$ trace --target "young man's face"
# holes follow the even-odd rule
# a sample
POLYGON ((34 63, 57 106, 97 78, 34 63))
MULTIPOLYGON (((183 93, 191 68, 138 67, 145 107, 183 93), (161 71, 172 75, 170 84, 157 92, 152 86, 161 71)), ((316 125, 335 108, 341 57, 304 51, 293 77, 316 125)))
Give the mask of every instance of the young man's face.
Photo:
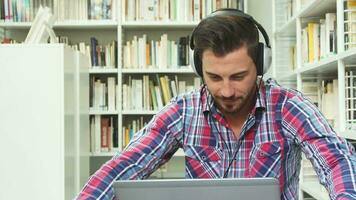
POLYGON ((203 74, 204 80, 218 107, 223 114, 231 115, 238 114, 243 109, 248 109, 254 101, 253 102, 256 90, 256 83, 257 75, 255 64, 248 54, 245 46, 244 46, 231 52, 222 57, 218 57, 210 50, 205 50, 202 56, 203 74))

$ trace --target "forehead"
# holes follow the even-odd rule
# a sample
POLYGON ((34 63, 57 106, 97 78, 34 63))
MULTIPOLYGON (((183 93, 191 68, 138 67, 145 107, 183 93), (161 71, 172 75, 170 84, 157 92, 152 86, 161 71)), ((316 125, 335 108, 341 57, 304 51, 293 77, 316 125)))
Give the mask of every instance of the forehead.
POLYGON ((247 52, 247 48, 240 48, 231 52, 226 54, 227 55, 219 56, 215 55, 212 50, 205 50, 203 53, 202 60, 203 68, 206 70, 216 70, 220 71, 221 70, 234 71, 247 70, 251 67, 254 67, 254 64, 247 52), (223 67, 220 66, 225 66, 223 67))

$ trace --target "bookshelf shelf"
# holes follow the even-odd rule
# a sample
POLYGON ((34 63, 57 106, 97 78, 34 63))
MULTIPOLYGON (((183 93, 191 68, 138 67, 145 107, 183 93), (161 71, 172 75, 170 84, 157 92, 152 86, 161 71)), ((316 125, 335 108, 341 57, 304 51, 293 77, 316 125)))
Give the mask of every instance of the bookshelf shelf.
POLYGON ((90 70, 89 68, 89 73, 92 74, 114 74, 118 73, 118 69, 116 68, 91 68, 90 70))
POLYGON ((54 28, 67 29, 103 29, 116 30, 118 25, 118 22, 111 20, 69 20, 67 21, 63 21, 57 22, 54 24, 54 28))
POLYGON ((356 49, 350 49, 348 50, 343 52, 339 54, 339 59, 343 61, 345 65, 355 65, 356 61, 356 49))
POLYGON ((311 2, 305 6, 297 15, 298 17, 305 18, 318 16, 321 14, 329 12, 336 12, 336 0, 313 0, 308 2, 311 2))
POLYGON ((179 29, 183 28, 184 29, 192 29, 199 23, 197 22, 187 22, 167 21, 131 21, 129 22, 124 22, 121 24, 123 29, 132 30, 139 30, 146 29, 144 30, 151 29, 162 29, 166 30, 179 29))
POLYGON ((13 29, 29 29, 31 25, 31 22, 2 22, 4 21, 0 22, 0 28, 13 29))
POLYGON ((320 62, 314 63, 310 63, 306 64, 302 67, 297 69, 297 73, 299 73, 307 75, 329 75, 329 74, 337 72, 337 65, 338 57, 336 56, 332 56, 321 60, 320 62))
POLYGON ((151 111, 147 110, 149 111, 139 110, 124 110, 120 113, 122 113, 122 115, 153 115, 157 113, 159 111, 151 111))
MULTIPOLYGON (((118 25, 118 22, 110 20, 74 20, 70 21, 63 21, 57 22, 52 26, 56 29, 103 29, 116 30, 118 25)), ((31 26, 32 22, 0 22, 0 28, 13 29, 29 29, 31 26)))
POLYGON ((347 130, 343 132, 340 132, 340 136, 345 138, 348 139, 352 140, 356 140, 356 136, 355 131, 347 130))
POLYGON ((98 110, 90 110, 89 113, 91 115, 118 115, 118 111, 114 111, 98 110))
POLYGON ((194 73, 192 69, 189 67, 185 67, 180 69, 179 68, 175 69, 123 69, 120 71, 124 74, 144 74, 149 73, 147 74, 154 73, 152 74, 159 73, 163 73, 167 74, 171 73, 176 74, 190 74, 194 73))
POLYGON ((275 32, 274 34, 278 36, 290 36, 295 37, 296 35, 296 17, 294 16, 275 32))

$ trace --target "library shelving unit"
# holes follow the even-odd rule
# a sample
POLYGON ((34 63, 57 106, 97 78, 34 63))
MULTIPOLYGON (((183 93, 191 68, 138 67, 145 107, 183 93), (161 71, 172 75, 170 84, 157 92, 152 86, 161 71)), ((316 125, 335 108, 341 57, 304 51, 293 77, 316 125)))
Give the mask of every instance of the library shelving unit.
POLYGON ((3 161, 0 167, 1 180, 0 185, 2 189, 0 199, 10 199, 14 198, 23 199, 30 197, 34 199, 72 199, 80 189, 87 179, 89 174, 89 137, 87 133, 89 128, 88 111, 89 106, 87 99, 89 86, 88 61, 85 56, 61 44, 5 44, 0 46, 0 66, 3 76, 0 81, 0 86, 3 99, 0 108, 1 128, 0 153, 3 161))
MULTIPOLYGON (((111 10, 112 18, 106 19, 84 20, 86 19, 75 20, 68 17, 74 13, 69 10, 73 7, 68 7, 64 9, 65 15, 58 13, 58 7, 65 4, 56 5, 50 4, 54 7, 55 13, 59 16, 53 27, 57 36, 66 36, 72 44, 78 44, 84 41, 87 46, 91 43, 91 37, 97 38, 99 44, 105 45, 115 41, 117 46, 117 61, 116 66, 92 67, 90 63, 88 66, 90 78, 88 82, 92 83, 92 77, 97 77, 101 78, 114 77, 117 85, 116 94, 116 109, 112 110, 89 109, 89 118, 91 119, 97 116, 112 117, 117 125, 118 141, 118 147, 109 152, 105 151, 94 151, 93 145, 91 146, 90 163, 90 173, 92 173, 102 164, 124 148, 123 140, 124 136, 122 128, 132 121, 143 118, 146 123, 158 110, 127 109, 122 107, 123 99, 123 84, 128 83, 130 78, 141 78, 145 75, 149 75, 150 79, 165 75, 171 78, 177 77, 193 86, 193 79, 195 76, 189 65, 182 67, 174 66, 170 68, 154 68, 146 69, 138 68, 132 69, 123 67, 124 63, 124 45, 135 36, 140 37, 145 33, 147 36, 147 40, 153 40, 158 41, 162 34, 167 34, 169 40, 177 40, 179 37, 188 36, 199 21, 199 19, 193 20, 162 20, 156 21, 148 20, 128 20, 125 14, 127 5, 124 5, 135 1, 119 0, 113 0, 111 10)), ((0 22, 0 29, 2 29, 5 37, 9 37, 19 42, 24 41, 32 22, 14 22, 7 20, 0 22)), ((246 12, 247 10, 247 0, 235 0, 234 5, 243 5, 246 12)), ((179 158, 185 154, 180 150, 174 156, 179 158)), ((197 1, 185 0, 185 2, 192 2, 198 3, 203 1, 197 1)), ((212 5, 218 1, 209 0, 212 5)), ((66 6, 70 2, 64 1, 66 6)), ((194 9, 194 7, 186 6, 190 9, 194 9)), ((219 1, 220 2, 234 2, 232 1, 219 1)), ((180 1, 173 1, 177 3, 183 3, 180 1)), ((165 3, 170 0, 164 0, 165 3)), ((90 98, 88 94, 88 103, 90 98)))
MULTIPOLYGON (((334 105, 335 109, 339 113, 336 117, 337 124, 334 129, 338 135, 347 139, 352 140, 356 140, 356 135, 352 127, 352 121, 348 121, 346 103, 348 99, 347 92, 348 88, 345 77, 345 73, 353 69, 349 67, 356 64, 356 50, 351 48, 345 48, 347 42, 344 38, 349 33, 344 29, 347 22, 345 17, 347 0, 273 0, 272 9, 272 21, 273 37, 272 35, 273 57, 272 69, 268 75, 275 78, 280 82, 291 85, 302 92, 304 88, 310 81, 319 82, 326 79, 337 80, 338 88, 336 92, 338 93, 337 99, 338 105, 334 105), (326 13, 335 13, 336 18, 333 31, 335 41, 329 42, 335 45, 333 53, 322 56, 318 59, 306 62, 304 58, 305 49, 309 49, 303 43, 303 31, 308 28, 308 24, 314 22, 322 24, 320 19, 326 19, 326 13), (287 53, 292 51, 294 53, 287 53)), ((320 185, 315 173, 308 160, 303 157, 300 178, 300 199, 308 199, 303 194, 307 194, 315 199, 322 200, 329 198, 326 190, 320 185)), ((322 44, 319 43, 318 53, 322 55, 322 44)), ((322 31, 319 31, 319 42, 323 40, 322 31)), ((310 47, 306 56, 309 58, 311 50, 310 47)))

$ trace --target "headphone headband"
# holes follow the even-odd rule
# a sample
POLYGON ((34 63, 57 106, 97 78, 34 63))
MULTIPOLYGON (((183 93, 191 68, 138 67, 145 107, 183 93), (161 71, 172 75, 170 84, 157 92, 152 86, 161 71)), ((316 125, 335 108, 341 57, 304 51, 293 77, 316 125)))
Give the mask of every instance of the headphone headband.
MULTIPOLYGON (((264 28, 251 16, 247 14, 240 10, 232 8, 223 8, 225 9, 220 9, 213 12, 207 16, 204 20, 212 17, 221 16, 236 16, 244 18, 248 20, 255 25, 255 26, 262 35, 264 39, 265 43, 258 42, 257 53, 257 57, 255 61, 257 71, 257 75, 262 75, 267 72, 270 66, 272 57, 271 47, 268 35, 264 28)), ((198 24, 194 29, 191 35, 190 43, 190 47, 193 51, 191 57, 191 65, 193 69, 198 76, 202 77, 203 72, 202 71, 202 62, 199 57, 198 53, 195 49, 194 38, 195 33, 199 26, 198 24)))
MULTIPOLYGON (((212 17, 219 16, 237 16, 245 18, 253 22, 261 33, 264 39, 265 43, 267 47, 271 48, 269 38, 267 33, 263 27, 250 15, 247 14, 240 10, 232 8, 224 8, 215 11, 208 15, 205 19, 212 17)), ((192 38, 190 42, 190 48, 193 49, 194 49, 194 43, 193 36, 195 31, 197 27, 195 27, 192 33, 192 38)))

